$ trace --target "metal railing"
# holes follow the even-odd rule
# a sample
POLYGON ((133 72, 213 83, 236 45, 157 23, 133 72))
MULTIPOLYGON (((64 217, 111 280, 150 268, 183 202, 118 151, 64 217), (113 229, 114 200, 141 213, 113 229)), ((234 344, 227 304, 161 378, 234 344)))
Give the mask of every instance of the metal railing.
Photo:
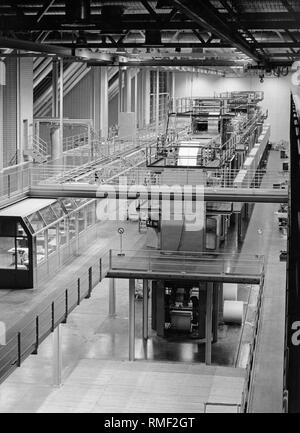
POLYGON ((31 354, 37 354, 40 345, 45 338, 61 323, 66 323, 69 315, 81 302, 82 300, 90 297, 93 289, 105 276, 108 268, 108 255, 105 253, 83 272, 80 272, 66 284, 66 288, 60 294, 55 296, 50 300, 32 317, 24 318, 21 324, 15 327, 15 329, 8 338, 6 345, 0 347, 0 382, 6 379, 12 372, 15 368, 20 367, 23 361, 31 354))
POLYGON ((257 277, 259 279, 263 278, 264 268, 264 256, 239 254, 234 257, 232 255, 223 253, 200 253, 172 251, 128 250, 125 251, 109 250, 109 271, 112 272, 124 271, 129 272, 148 272, 155 273, 166 272, 171 275, 179 274, 183 275, 194 274, 200 275, 239 276, 257 277))
POLYGON ((215 402, 205 402, 204 405, 204 413, 209 413, 208 407, 214 408, 219 410, 214 410, 211 412, 216 413, 225 413, 229 412, 236 413, 241 413, 241 404, 237 403, 233 403, 215 402))

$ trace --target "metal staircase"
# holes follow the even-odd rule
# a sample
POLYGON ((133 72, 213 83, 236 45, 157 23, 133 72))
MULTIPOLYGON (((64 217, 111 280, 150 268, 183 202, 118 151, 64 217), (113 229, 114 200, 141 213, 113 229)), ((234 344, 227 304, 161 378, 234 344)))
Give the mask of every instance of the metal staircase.
POLYGON ((24 156, 27 157, 31 157, 34 163, 39 164, 41 164, 47 162, 50 155, 48 153, 48 144, 44 140, 39 137, 33 136, 30 137, 31 146, 28 150, 24 150, 24 156))

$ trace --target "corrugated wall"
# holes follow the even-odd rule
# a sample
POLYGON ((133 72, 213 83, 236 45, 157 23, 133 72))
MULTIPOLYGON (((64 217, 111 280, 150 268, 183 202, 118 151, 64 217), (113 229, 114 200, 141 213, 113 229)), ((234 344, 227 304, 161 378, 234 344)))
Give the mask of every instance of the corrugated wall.
POLYGON ((77 119, 88 119, 92 118, 92 96, 93 82, 93 78, 91 70, 64 98, 64 116, 67 117, 77 119))

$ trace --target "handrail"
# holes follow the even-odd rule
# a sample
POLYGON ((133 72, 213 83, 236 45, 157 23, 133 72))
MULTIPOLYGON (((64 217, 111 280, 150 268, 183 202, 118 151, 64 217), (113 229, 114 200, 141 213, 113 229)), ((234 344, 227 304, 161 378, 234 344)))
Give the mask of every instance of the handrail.
POLYGON ((234 403, 216 402, 204 402, 204 413, 208 413, 205 411, 207 410, 207 406, 214 406, 229 407, 233 407, 237 408, 237 413, 240 413, 241 411, 241 404, 239 403, 234 403))
POLYGON ((108 260, 107 252, 104 252, 92 265, 88 267, 88 270, 81 273, 68 282, 66 289, 58 295, 53 297, 46 306, 32 318, 28 319, 23 325, 17 326, 13 336, 8 339, 5 346, 0 346, 0 382, 8 376, 16 367, 20 367, 24 359, 32 353, 37 353, 40 343, 61 323, 66 323, 69 314, 80 304, 82 300, 91 296, 93 288, 106 276, 106 264, 108 260))

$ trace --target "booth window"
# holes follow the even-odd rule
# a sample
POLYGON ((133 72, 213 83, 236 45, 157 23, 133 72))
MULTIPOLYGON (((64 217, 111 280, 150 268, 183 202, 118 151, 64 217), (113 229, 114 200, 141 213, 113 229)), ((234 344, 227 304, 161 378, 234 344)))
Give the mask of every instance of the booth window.
POLYGON ((28 216, 28 220, 32 227, 35 233, 36 232, 40 230, 44 227, 45 227, 45 224, 39 212, 34 212, 34 213, 28 216))
POLYGON ((55 252, 57 248, 57 230, 56 225, 54 225, 48 228, 48 255, 49 255, 55 252))
POLYGON ((78 210, 78 227, 79 233, 83 231, 84 231, 85 227, 85 208, 78 210))
POLYGON ((65 218, 59 222, 59 245, 62 246, 66 244, 67 242, 67 219, 65 218))
POLYGON ((45 242, 45 233, 44 231, 39 233, 36 236, 36 247, 37 259, 37 263, 38 263, 42 262, 45 258, 46 245, 45 242))
POLYGON ((95 221, 95 202, 93 202, 87 206, 87 225, 88 227, 92 225, 95 221))
POLYGON ((0 226, 0 268, 5 269, 28 269, 28 239, 26 234, 24 230, 21 225, 15 221, 1 221, 0 226))
POLYGON ((45 208, 40 210, 39 212, 46 224, 47 225, 48 225, 54 222, 57 218, 54 212, 50 206, 49 206, 45 208))

